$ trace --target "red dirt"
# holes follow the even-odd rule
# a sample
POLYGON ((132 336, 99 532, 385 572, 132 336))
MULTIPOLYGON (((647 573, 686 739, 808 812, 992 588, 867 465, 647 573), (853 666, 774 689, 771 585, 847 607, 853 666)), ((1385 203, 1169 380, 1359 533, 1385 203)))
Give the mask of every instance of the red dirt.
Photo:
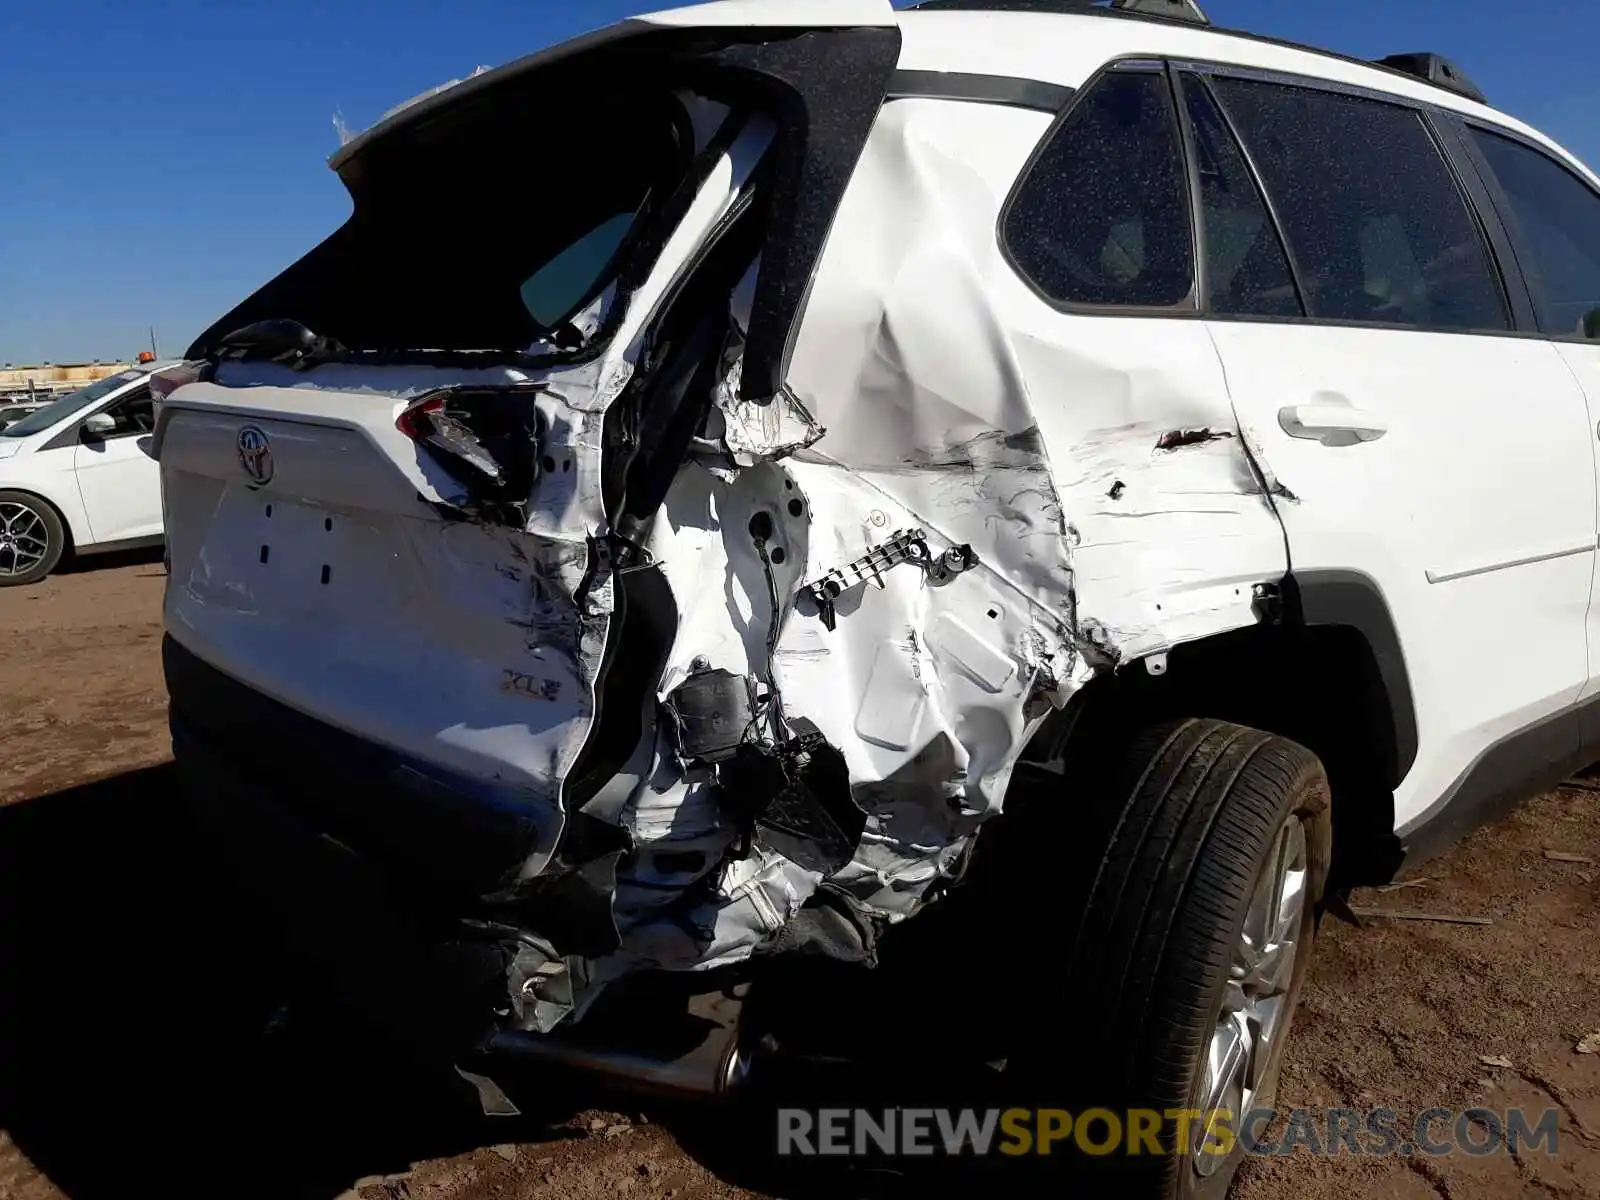
MULTIPOLYGON (((159 660, 159 611, 164 575, 157 560, 123 560, 0 593, 0 623, 10 642, 0 666, 0 1018, 0 1199, 91 1200, 145 1193, 168 1197, 358 1197, 362 1200, 615 1200, 718 1200, 765 1195, 875 1195, 895 1188, 880 1176, 797 1181, 734 1137, 725 1115, 651 1108, 649 1119, 617 1096, 551 1095, 540 1111, 500 1124, 445 1104, 375 1050, 305 1032, 269 1037, 260 1032, 276 1004, 273 963, 193 873, 194 857, 172 804, 159 660)), ((1600 867, 1548 860, 1546 848, 1600 859, 1600 793, 1575 789, 1543 797, 1420 872, 1430 882, 1357 903, 1490 917, 1492 926, 1370 922, 1362 929, 1326 922, 1285 1070, 1279 1106, 1391 1107, 1407 1115, 1433 1106, 1560 1109, 1561 1154, 1420 1159, 1274 1159, 1247 1163, 1233 1194, 1240 1200, 1292 1195, 1312 1200, 1600 1196, 1600 1055, 1576 1055, 1577 1040, 1600 1029, 1600 867)))

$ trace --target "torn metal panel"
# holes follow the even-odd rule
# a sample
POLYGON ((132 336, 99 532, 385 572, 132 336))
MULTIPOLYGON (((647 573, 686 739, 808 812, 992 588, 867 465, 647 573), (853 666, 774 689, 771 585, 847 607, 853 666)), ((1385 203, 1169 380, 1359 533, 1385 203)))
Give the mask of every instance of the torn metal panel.
POLYGON ((795 397, 784 390, 768 401, 753 401, 740 397, 740 373, 736 362, 719 389, 715 407, 721 427, 720 438, 732 463, 743 468, 765 460, 785 457, 813 445, 827 432, 795 397))
MULTIPOLYGON (((508 982, 518 1022, 533 1031, 581 1017, 605 984, 637 969, 705 971, 806 939, 853 959, 870 958, 875 924, 907 918, 960 869, 976 830, 1000 812, 1017 758, 1042 719, 1097 671, 1251 619, 1252 583, 1281 576, 1283 550, 1267 487, 1232 424, 1219 363, 1200 323, 1102 323, 1049 310, 1017 279, 994 242, 1002 194, 1048 123, 1041 114, 914 100, 885 107, 843 198, 780 386, 752 388, 760 321, 797 299, 767 294, 774 236, 754 195, 789 145, 773 120, 689 99, 685 110, 701 157, 644 263, 631 265, 561 332, 593 350, 480 380, 464 369, 329 362, 299 373, 282 364, 228 362, 216 409, 259 388, 289 502, 269 519, 314 527, 339 464, 374 490, 339 492, 338 503, 369 517, 362 566, 385 579, 387 611, 364 617, 373 597, 275 584, 245 561, 264 524, 254 492, 221 482, 214 443, 206 467, 174 484, 195 511, 227 509, 248 536, 174 554, 179 623, 212 660, 256 654, 235 673, 359 733, 517 788, 526 844, 484 903, 523 934, 508 982), (284 645, 258 615, 306 637, 291 671, 269 658, 284 645), (825 899, 839 920, 807 935, 801 913, 825 899)), ((232 429, 184 418, 172 426, 178 443, 232 429)))
MULTIPOLYGON (((933 284, 952 264, 938 257, 890 291, 898 305, 875 316, 880 336, 863 357, 860 373, 829 396, 805 387, 806 333, 797 345, 795 395, 776 398, 802 414, 798 436, 783 435, 783 408, 756 429, 725 388, 719 395, 724 450, 740 450, 749 469, 728 471, 723 454, 679 473, 648 545, 682 606, 679 637, 660 689, 668 697, 698 670, 762 679, 793 717, 804 717, 843 758, 851 800, 864 823, 844 865, 780 854, 757 833, 747 853, 726 859, 713 871, 711 894, 692 905, 651 903, 632 908, 619 890, 623 952, 595 969, 597 979, 644 962, 702 969, 746 958, 785 928, 826 878, 868 912, 890 920, 914 913, 931 885, 951 871, 977 827, 1000 810, 1012 764, 1043 710, 1034 703, 1044 693, 1060 699, 1086 668, 1073 636, 1069 531, 1014 358, 1007 356, 987 367, 962 339, 996 329, 976 286, 956 298, 933 284), (751 536, 757 512, 767 513, 764 565, 751 536), (723 578, 720 595, 702 585, 723 578)), ((837 300, 825 270, 811 304, 826 315, 837 300)), ((706 792, 687 776, 676 785, 685 806, 706 792)), ((637 800, 656 811, 666 798, 658 785, 637 800)), ((660 861, 653 845, 641 844, 638 861, 660 861)), ((704 860, 671 856, 670 865, 704 867, 704 860)))
MULTIPOLYGON (((837 528, 850 531, 833 560, 844 563, 909 523, 974 549, 996 602, 972 612, 942 608, 969 590, 965 580, 902 623, 902 663, 872 670, 874 711, 897 715, 884 729, 857 731, 864 741, 927 754, 860 777, 856 791, 886 797, 931 784, 976 813, 992 793, 966 755, 1004 762, 1027 729, 1022 698, 991 689, 1013 662, 1019 680, 1045 662, 1063 695, 1095 667, 1104 668, 1204 635, 1253 623, 1251 585, 1285 570, 1283 537, 1238 434, 1216 352, 1198 323, 1072 317, 1042 304, 1004 260, 994 238, 1003 192, 1049 123, 1043 117, 910 100, 887 105, 842 208, 798 341, 789 384, 829 434, 795 459, 794 469, 814 498, 821 490, 804 473, 829 469, 868 493, 837 528), (946 708, 947 730, 928 724, 933 682, 975 692, 946 708)), ((936 861, 961 833, 959 825, 902 800, 887 825, 925 824, 926 861, 936 861)), ((863 668, 892 663, 874 646, 830 646, 830 667, 858 654, 863 668)), ((869 592, 858 603, 862 612, 885 601, 869 592)), ((841 633, 854 618, 841 607, 841 633)))
MULTIPOLYGON (((1078 667, 1061 614, 1032 603, 1002 577, 980 550, 978 566, 945 577, 915 564, 889 567, 834 597, 834 629, 830 630, 821 611, 797 610, 778 645, 777 661, 787 705, 813 718, 827 739, 845 751, 855 800, 867 814, 863 839, 851 864, 834 876, 832 882, 881 915, 907 915, 918 906, 924 889, 958 854, 967 837, 1000 807, 1013 761, 1030 725, 1028 705, 1039 689, 1059 687, 1078 667)), ((847 569, 899 528, 914 527, 922 517, 850 470, 802 456, 785 464, 808 499, 812 523, 812 561, 820 568, 847 569)), ((929 530, 927 563, 963 549, 929 530)))
POLYGON ((1200 322, 1072 316, 1043 304, 1005 260, 995 237, 1004 191, 1049 125, 1042 115, 904 99, 886 107, 839 216, 797 347, 790 386, 829 432, 811 453, 829 456, 903 502, 928 528, 973 547, 1011 586, 1067 622, 1073 651, 1104 667, 1251 621, 1251 584, 1280 577, 1286 567, 1282 533, 1237 427, 1217 354, 1200 322))

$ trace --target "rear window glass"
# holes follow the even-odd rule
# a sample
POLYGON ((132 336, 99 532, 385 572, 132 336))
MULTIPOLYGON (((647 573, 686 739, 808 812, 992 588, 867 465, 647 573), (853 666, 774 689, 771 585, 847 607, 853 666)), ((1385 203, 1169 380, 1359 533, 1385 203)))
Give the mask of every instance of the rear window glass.
POLYGON ((637 215, 632 211, 625 211, 609 217, 540 266, 520 287, 519 292, 525 308, 539 327, 553 328, 570 317, 594 288, 605 280, 610 265, 620 250, 637 215))
POLYGON ((287 318, 356 350, 523 350, 605 288, 621 247, 640 217, 665 203, 685 177, 694 149, 682 104, 666 89, 639 94, 591 80, 580 119, 567 106, 516 91, 492 93, 470 110, 390 146, 379 143, 346 175, 357 204, 347 224, 214 327, 216 336, 259 320, 287 318))

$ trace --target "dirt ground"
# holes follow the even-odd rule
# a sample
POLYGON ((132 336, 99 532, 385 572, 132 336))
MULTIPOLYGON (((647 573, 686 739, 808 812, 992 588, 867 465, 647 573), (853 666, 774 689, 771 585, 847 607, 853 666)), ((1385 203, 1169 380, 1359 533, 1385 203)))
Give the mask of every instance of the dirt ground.
MULTIPOLYGON (((728 1112, 668 1108, 559 1088, 514 1120, 491 1122, 428 1091, 369 1047, 269 1020, 277 1005, 275 965, 222 894, 197 881, 194 850, 173 805, 159 658, 160 562, 146 558, 107 563, 0 596, 0 935, 0 1199, 95 1200, 126 1195, 461 1200, 532 1198, 706 1200, 763 1195, 869 1196, 908 1190, 906 1180, 858 1173, 803 1179, 769 1161, 728 1112)), ((1259 1160, 1247 1164, 1233 1193, 1242 1200, 1294 1195, 1312 1200, 1600 1196, 1600 1054, 1577 1055, 1575 1043, 1600 1029, 1600 866, 1549 859, 1547 849, 1600 859, 1600 792, 1576 788, 1546 796, 1422 870, 1418 887, 1357 896, 1357 904, 1489 917, 1491 926, 1382 922, 1326 924, 1286 1067, 1279 1107, 1335 1105, 1416 1112, 1433 1106, 1559 1109, 1558 1156, 1259 1160)))

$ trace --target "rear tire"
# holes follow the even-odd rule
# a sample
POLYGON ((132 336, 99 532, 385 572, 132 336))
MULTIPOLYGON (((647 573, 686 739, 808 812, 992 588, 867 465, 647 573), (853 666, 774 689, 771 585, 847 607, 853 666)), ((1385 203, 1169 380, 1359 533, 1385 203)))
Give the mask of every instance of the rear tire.
POLYGON ((0 587, 32 584, 46 577, 59 563, 66 549, 66 532, 60 517, 49 503, 29 493, 0 490, 0 587))
MULTIPOLYGON (((1237 1136, 1244 1112, 1272 1106, 1292 1014, 1306 975, 1320 898, 1331 854, 1330 798, 1322 765, 1307 749, 1274 735, 1215 720, 1188 720, 1162 725, 1139 736, 1104 776, 1111 828, 1098 838, 1087 899, 1061 971, 1042 989, 1048 1004, 1022 1057, 1028 1091, 1042 1103, 1082 1111, 1085 1106, 1126 1110, 1229 1109, 1227 1127, 1237 1136)), ((1224 1197, 1245 1152, 1241 1143, 1225 1155, 1177 1144, 1176 1122, 1160 1123, 1161 1155, 1110 1154, 1095 1165, 1116 1175, 1117 1194, 1164 1200, 1224 1197)))

